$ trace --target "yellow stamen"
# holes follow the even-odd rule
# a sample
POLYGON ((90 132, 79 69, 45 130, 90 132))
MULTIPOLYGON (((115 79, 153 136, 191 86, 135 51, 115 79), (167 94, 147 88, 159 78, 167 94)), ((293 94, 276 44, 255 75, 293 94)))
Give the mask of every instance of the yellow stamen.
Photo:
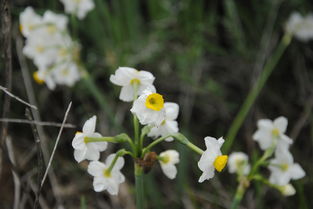
POLYGON ((289 165, 287 164, 281 164, 280 167, 282 171, 287 171, 289 167, 289 165))
POLYGON ((49 31, 47 32, 51 34, 54 33, 58 30, 57 29, 55 25, 48 25, 47 30, 49 31))
POLYGON ((228 157, 227 155, 220 155, 222 156, 218 156, 215 160, 213 164, 215 168, 218 172, 221 172, 223 170, 227 163, 228 157))
POLYGON ((272 131, 272 135, 275 137, 278 137, 279 136, 279 132, 280 132, 278 128, 274 128, 272 131))
POLYGON ((138 79, 132 79, 130 82, 131 85, 136 85, 134 84, 139 85, 140 84, 140 80, 138 79))
POLYGON ((161 124, 161 126, 165 125, 166 124, 166 120, 163 120, 161 124))
POLYGON ((42 53, 44 50, 45 49, 41 46, 39 44, 36 48, 36 51, 40 53, 42 53))
POLYGON ((107 169, 106 168, 103 172, 104 177, 109 178, 111 177, 111 172, 107 169))
POLYGON ((148 108, 153 110, 158 111, 162 110, 164 106, 164 101, 163 96, 157 93, 153 93, 149 95, 146 100, 145 105, 148 108))
POLYGON ((43 81, 40 77, 39 79, 38 71, 33 73, 33 77, 36 82, 36 83, 41 84, 45 83, 44 82, 44 79, 43 81))
POLYGON ((77 131, 75 134, 75 135, 80 134, 83 132, 77 131))

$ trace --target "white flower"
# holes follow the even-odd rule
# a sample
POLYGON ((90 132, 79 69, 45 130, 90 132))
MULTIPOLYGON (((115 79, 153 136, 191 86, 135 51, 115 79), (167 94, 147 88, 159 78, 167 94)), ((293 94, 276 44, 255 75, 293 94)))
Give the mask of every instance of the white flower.
POLYGON ((279 117, 272 121, 268 119, 262 119, 257 122, 258 130, 254 133, 253 138, 254 140, 258 142, 261 149, 265 150, 269 148, 274 144, 272 143, 277 143, 276 147, 283 147, 288 150, 290 144, 292 144, 292 140, 287 136, 285 134, 288 122, 286 118, 284 117, 279 117))
POLYGON ((79 80, 80 78, 80 73, 77 65, 75 64, 77 63, 70 62, 66 62, 58 65, 57 65, 53 71, 54 76, 55 80, 58 84, 64 84, 68 86, 73 86, 75 82, 79 80))
POLYGON ((77 162, 81 162, 85 159, 90 160, 98 160, 100 157, 100 152, 105 150, 107 147, 107 142, 88 142, 85 137, 93 137, 97 138, 102 136, 99 133, 95 132, 96 120, 96 116, 93 116, 85 122, 82 132, 77 132, 72 142, 72 145, 75 150, 74 153, 74 157, 77 162))
POLYGON ((44 25, 45 23, 46 27, 45 29, 46 29, 48 33, 52 34, 61 32, 66 30, 68 22, 68 17, 62 14, 57 14, 51 11, 47 10, 44 14, 42 20, 44 25))
POLYGON ((248 157, 245 153, 241 152, 234 152, 229 155, 228 164, 228 168, 230 173, 234 173, 236 172, 240 174, 247 175, 250 171, 250 166, 248 162, 248 157))
POLYGON ((175 150, 168 150, 163 152, 158 156, 160 157, 159 161, 161 166, 161 168, 164 173, 168 178, 173 179, 175 178, 177 174, 177 170, 175 166, 179 161, 179 153, 175 150))
POLYGON ((144 71, 139 71, 133 68, 125 67, 120 67, 116 70, 115 74, 110 76, 110 81, 115 84, 122 87, 119 98, 123 101, 129 102, 134 100, 134 88, 136 85, 137 91, 137 95, 141 95, 145 89, 149 88, 150 89, 155 90, 153 83, 155 78, 150 72, 144 71))
POLYGON ((70 14, 75 14, 79 19, 83 19, 89 11, 91 11, 95 6, 93 0, 59 0, 64 4, 65 10, 66 12, 70 14))
POLYGON ((291 179, 296 180, 304 177, 305 173, 301 166, 299 164, 295 163, 291 154, 288 150, 284 149, 281 149, 275 153, 275 159, 270 160, 269 170, 270 168, 271 174, 269 180, 272 184, 274 184, 282 186, 288 184, 291 179))
POLYGON ((295 194, 296 192, 295 188, 290 184, 286 184, 288 185, 280 186, 279 188, 280 192, 285 196, 291 196, 295 194))
POLYGON ((219 172, 223 170, 227 163, 228 156, 226 155, 222 155, 220 149, 224 142, 224 140, 222 137, 217 140, 216 138, 212 137, 205 137, 205 144, 207 149, 205 151, 201 156, 201 157, 198 163, 198 166, 203 173, 202 174, 199 179, 200 183, 211 178, 213 178, 215 169, 219 172))
POLYGON ((153 125, 158 126, 164 121, 165 117, 164 101, 163 96, 157 93, 154 92, 156 91, 145 90, 142 95, 137 98, 134 102, 133 106, 130 111, 137 116, 139 120, 142 125, 153 125))
MULTIPOLYGON (((168 136, 167 135, 175 133, 177 133, 179 129, 178 128, 178 124, 176 120, 178 116, 179 111, 179 107, 178 104, 174 103, 173 103, 168 102, 164 103, 165 114, 165 118, 159 126, 156 126, 152 128, 148 134, 149 137, 168 136)), ((172 141, 174 137, 170 137, 165 140, 167 141, 172 141)))
POLYGON ((36 29, 41 23, 41 17, 35 13, 32 7, 27 7, 20 15, 19 19, 20 21, 20 30, 25 37, 28 37, 32 31, 36 29))
POLYGON ((112 195, 114 195, 118 194, 119 188, 119 184, 123 183, 125 181, 125 177, 124 176, 120 171, 124 165, 124 158, 119 156, 114 166, 110 172, 109 168, 112 162, 116 155, 117 154, 110 154, 107 158, 105 164, 102 163, 98 161, 93 161, 89 164, 88 169, 88 173, 93 176, 94 176, 93 185, 94 189, 96 192, 100 192, 106 190, 112 195))
POLYGON ((286 31, 291 34, 292 34, 298 39, 302 41, 307 41, 313 38, 313 15, 311 14, 306 15, 308 16, 303 17, 300 13, 296 12, 295 12, 293 13, 292 13, 286 25, 286 31))

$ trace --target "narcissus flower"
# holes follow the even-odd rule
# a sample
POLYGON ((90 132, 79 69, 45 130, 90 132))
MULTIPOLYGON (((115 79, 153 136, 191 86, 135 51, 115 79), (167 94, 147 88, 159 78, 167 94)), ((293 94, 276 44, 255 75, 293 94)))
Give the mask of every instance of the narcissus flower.
POLYGON ((84 160, 84 159, 97 161, 100 157, 100 152, 105 150, 107 147, 107 142, 89 142, 87 137, 91 137, 96 138, 102 137, 99 133, 95 132, 96 120, 96 116, 93 116, 85 122, 82 132, 77 132, 72 142, 72 145, 75 150, 74 151, 74 157, 77 162, 80 162, 84 160))
POLYGON ((110 166, 116 155, 117 154, 110 154, 107 158, 105 162, 105 164, 98 161, 91 161, 88 167, 88 173, 93 176, 94 176, 93 183, 94 191, 99 192, 106 190, 112 195, 114 195, 118 194, 119 188, 119 184, 124 183, 125 179, 124 175, 120 172, 124 165, 124 158, 122 157, 118 157, 113 167, 111 169, 110 166))
POLYGON ((274 184, 282 186, 288 184, 291 179, 296 180, 304 177, 305 173, 301 166, 297 163, 294 163, 293 157, 289 151, 285 149, 281 149, 275 153, 275 159, 271 160, 270 162, 269 169, 271 173, 269 180, 272 184, 274 184))
POLYGON ((42 21, 40 16, 35 13, 32 7, 27 7, 20 15, 19 19, 20 21, 20 30, 22 34, 26 37, 28 37, 30 33, 34 30, 39 26, 40 26, 41 22, 42 21))
POLYGON ((163 96, 159 94, 152 90, 145 90, 142 95, 137 98, 134 102, 133 106, 130 111, 138 117, 140 123, 144 125, 153 125, 158 126, 164 121, 165 117, 164 101, 163 96))
POLYGON ((67 13, 76 15, 79 19, 83 19, 89 11, 91 11, 95 6, 93 0, 59 0, 64 4, 65 10, 67 13))
POLYGON ((311 14, 306 15, 308 16, 303 16, 299 13, 297 12, 293 12, 295 13, 292 13, 286 25, 286 31, 289 33, 294 35, 295 37, 301 41, 307 41, 313 38, 313 15, 311 14))
POLYGON ((257 122, 258 130, 254 133, 253 138, 254 140, 258 142, 261 149, 265 150, 269 148, 274 144, 278 147, 282 147, 286 149, 288 149, 290 144, 292 144, 292 140, 287 136, 285 134, 287 127, 288 122, 286 118, 284 117, 278 117, 278 118, 273 121, 272 121, 268 119, 262 119, 257 122))
MULTIPOLYGON (((167 103, 164 103, 165 114, 165 118, 159 126, 154 126, 148 134, 149 137, 153 137, 166 136, 170 134, 176 133, 179 131, 178 126, 178 124, 176 120, 178 116, 179 111, 179 107, 178 104, 169 102, 165 102, 167 103)), ((165 140, 167 141, 172 141, 173 139, 174 138, 170 137, 165 140)))
POLYGON ((164 173, 168 178, 173 179, 175 178, 177 174, 177 170, 175 166, 179 161, 179 153, 175 150, 169 150, 162 152, 159 156, 159 160, 161 167, 161 168, 164 173))
POLYGON ((213 178, 216 169, 220 173, 226 165, 227 163, 228 156, 226 155, 222 155, 221 151, 220 149, 224 142, 224 140, 222 137, 217 140, 216 138, 212 137, 205 137, 205 141, 206 149, 204 153, 202 154, 200 159, 198 163, 198 166, 203 173, 200 177, 199 180, 200 183, 206 180, 213 178))
POLYGON ((145 89, 149 88, 147 89, 155 90, 153 83, 155 79, 155 78, 150 72, 144 71, 139 71, 133 68, 125 67, 120 67, 116 70, 115 74, 110 76, 110 81, 116 85, 121 86, 123 86, 122 87, 119 98, 123 101, 129 102, 134 100, 135 89, 136 91, 137 89, 137 95, 141 95, 145 89))
POLYGON ((245 153, 241 152, 234 152, 229 155, 228 166, 228 168, 230 173, 237 173, 241 175, 247 175, 250 171, 250 166, 248 161, 248 157, 245 153))

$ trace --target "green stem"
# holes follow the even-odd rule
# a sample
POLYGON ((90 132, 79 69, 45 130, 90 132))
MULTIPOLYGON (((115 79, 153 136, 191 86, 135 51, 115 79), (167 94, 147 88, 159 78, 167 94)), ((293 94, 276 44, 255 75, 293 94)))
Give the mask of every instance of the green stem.
POLYGON ((135 165, 135 178, 136 196, 136 203, 137 209, 143 209, 144 201, 144 193, 143 176, 143 170, 136 162, 135 165))
POLYGON ((122 142, 118 140, 114 137, 84 137, 84 141, 87 143, 92 142, 110 142, 115 143, 119 143, 122 142))
POLYGON ((133 114, 133 118, 134 134, 134 138, 136 149, 136 155, 139 155, 139 151, 142 149, 140 149, 139 136, 139 123, 138 118, 134 115, 133 114))
POLYGON ((130 154, 132 157, 132 153, 128 151, 127 151, 124 149, 120 149, 116 154, 107 171, 110 173, 111 172, 119 157, 120 157, 126 154, 130 154))
POLYGON ((146 147, 143 149, 142 156, 144 156, 146 152, 147 152, 154 146, 158 144, 163 141, 169 137, 173 137, 179 142, 186 146, 198 154, 202 155, 204 151, 192 143, 183 135, 179 133, 174 134, 161 137, 157 139, 151 143, 146 147))
POLYGON ((105 94, 102 93, 95 84, 94 82, 87 71, 85 69, 83 72, 83 80, 85 85, 91 93, 96 100, 98 104, 106 114, 108 117, 113 126, 118 130, 121 130, 121 126, 117 123, 114 115, 114 111, 112 111, 111 107, 108 102, 107 97, 106 99, 105 94))
POLYGON ((231 209, 237 209, 242 199, 246 189, 243 185, 244 184, 239 183, 239 184, 237 188, 236 193, 231 206, 231 209))
POLYGON ((254 164, 248 177, 249 180, 253 179, 255 174, 260 166, 264 164, 267 159, 271 156, 272 156, 273 153, 276 147, 276 143, 273 143, 271 147, 266 150, 261 158, 254 164))
POLYGON ((255 84, 254 86, 249 93, 234 120, 231 125, 226 137, 227 140, 224 144, 223 149, 222 147, 223 152, 227 153, 232 145, 234 140, 248 113, 255 101, 257 97, 260 93, 265 84, 272 72, 275 67, 282 56, 287 47, 290 43, 292 39, 291 35, 286 33, 281 40, 281 41, 271 57, 267 63, 266 63, 262 72, 255 84))

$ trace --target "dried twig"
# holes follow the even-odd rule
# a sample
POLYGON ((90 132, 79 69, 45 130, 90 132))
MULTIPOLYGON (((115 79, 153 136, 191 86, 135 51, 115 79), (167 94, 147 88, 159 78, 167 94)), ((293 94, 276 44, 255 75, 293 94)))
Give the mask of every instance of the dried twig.
MULTIPOLYGON (((5 85, 10 91, 12 84, 12 62, 11 29, 11 15, 10 0, 2 0, 0 5, 1 27, 1 34, 3 38, 3 40, 1 40, 3 46, 3 50, 2 57, 4 61, 4 67, 5 71, 4 75, 5 81, 5 85)), ((3 153, 3 148, 5 144, 5 140, 7 136, 8 123, 3 123, 1 132, 0 143, 0 178, 1 176, 2 171, 3 153)), ((2 116, 4 119, 8 115, 10 107, 10 97, 6 95, 4 99, 2 116)))
MULTIPOLYGON (((34 120, 32 121, 24 119, 20 119, 6 118, 0 118, 0 122, 16 123, 29 124, 33 124, 41 126, 59 127, 63 126, 62 125, 62 123, 51 122, 37 121, 34 120)), ((67 123, 62 127, 67 128, 75 128, 76 126, 72 124, 67 123)))
POLYGON ((7 90, 8 89, 0 85, 0 90, 1 90, 11 97, 24 104, 31 108, 36 109, 34 110, 38 110, 39 109, 35 106, 30 104, 18 97, 14 95, 14 94, 7 90))
POLYGON ((69 112, 72 104, 72 102, 70 102, 66 111, 65 114, 62 124, 61 128, 60 129, 57 137, 56 142, 54 146, 53 151, 49 160, 48 165, 46 169, 45 173, 42 179, 40 186, 41 189, 44 183, 50 167, 55 153, 56 149, 62 133, 64 126, 65 123, 69 112))
MULTIPOLYGON (((36 209, 38 205, 38 201, 40 196, 40 191, 41 189, 39 185, 41 184, 39 184, 41 177, 41 173, 43 166, 42 155, 40 142, 40 138, 38 134, 38 132, 35 125, 33 124, 31 124, 32 129, 35 140, 36 145, 37 149, 37 168, 38 172, 37 176, 38 188, 35 194, 36 194, 36 197, 34 205, 34 209, 36 209)), ((29 120, 33 120, 29 109, 26 109, 26 116, 29 120)))
MULTIPOLYGON (((13 207, 14 209, 18 209, 19 207, 21 192, 21 184, 20 179, 17 173, 14 169, 12 169, 12 173, 14 185, 14 203, 13 207)), ((14 153, 14 149, 12 144, 12 140, 8 137, 6 140, 6 144, 8 152, 9 158, 9 159, 14 166, 16 166, 16 162, 14 153)))

